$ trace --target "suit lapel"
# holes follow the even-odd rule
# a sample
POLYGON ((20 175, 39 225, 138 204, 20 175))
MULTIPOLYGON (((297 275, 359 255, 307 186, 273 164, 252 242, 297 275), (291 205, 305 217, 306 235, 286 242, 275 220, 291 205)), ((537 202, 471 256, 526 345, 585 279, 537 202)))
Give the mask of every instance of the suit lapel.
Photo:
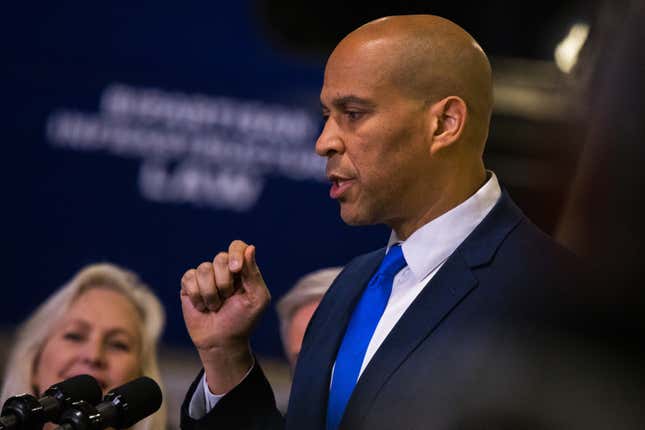
MULTIPOLYGON (((500 200, 489 214, 448 260, 405 313, 385 340, 363 373, 348 404, 341 428, 351 429, 360 427, 360 423, 369 410, 378 392, 397 369, 423 340, 433 332, 450 313, 478 285, 472 269, 490 262, 501 243, 522 218, 521 212, 512 202, 505 191, 500 200)), ((352 311, 362 291, 384 257, 384 248, 353 261, 333 284, 314 315, 305 338, 294 377, 287 417, 287 429, 324 429, 331 372, 338 348, 344 334, 352 311)))
POLYGON ((295 373, 287 417, 287 429, 324 429, 331 374, 333 364, 352 312, 362 292, 383 258, 385 249, 384 248, 366 255, 353 265, 348 265, 347 269, 336 280, 319 306, 310 324, 311 331, 306 333, 295 373))
POLYGON ((504 192, 496 205, 482 222, 448 259, 407 310, 384 341, 370 362, 359 380, 351 397, 341 424, 341 429, 350 429, 359 428, 362 420, 372 406, 376 395, 392 375, 423 340, 427 338, 441 323, 477 285, 477 280, 472 272, 472 268, 487 264, 492 260, 496 251, 506 237, 519 222, 522 216, 518 208, 513 204, 508 195, 504 192))
POLYGON ((355 428, 368 411, 381 388, 408 356, 442 321, 477 284, 476 280, 462 258, 450 258, 416 299, 404 314, 387 337, 370 362, 358 382, 348 404, 341 428, 355 428))

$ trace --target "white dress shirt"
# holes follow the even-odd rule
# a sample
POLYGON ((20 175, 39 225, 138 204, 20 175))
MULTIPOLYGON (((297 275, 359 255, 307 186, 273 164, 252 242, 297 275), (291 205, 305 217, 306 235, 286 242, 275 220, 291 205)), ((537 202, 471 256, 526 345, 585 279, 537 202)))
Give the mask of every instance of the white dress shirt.
POLYGON ((391 234, 387 249, 400 242, 407 266, 400 270, 394 279, 391 294, 383 314, 374 332, 366 351, 359 375, 360 376, 382 343, 408 308, 449 257, 466 238, 481 222, 497 202, 502 193, 494 172, 490 172, 490 178, 475 194, 459 205, 418 229, 404 241, 400 241, 394 231, 391 234))
MULTIPOLYGON (((404 313, 448 258, 493 208, 501 196, 501 191, 496 175, 489 171, 490 177, 478 191, 464 202, 418 229, 405 241, 399 240, 395 232, 392 232, 388 244, 387 250, 396 243, 401 243, 402 249, 407 265, 397 273, 393 281, 392 291, 386 307, 367 348, 359 375, 360 376, 378 349, 404 313)), ((215 395, 210 392, 204 376, 202 380, 202 387, 196 390, 189 406, 189 415, 195 419, 199 419, 211 410, 224 395, 215 395)))

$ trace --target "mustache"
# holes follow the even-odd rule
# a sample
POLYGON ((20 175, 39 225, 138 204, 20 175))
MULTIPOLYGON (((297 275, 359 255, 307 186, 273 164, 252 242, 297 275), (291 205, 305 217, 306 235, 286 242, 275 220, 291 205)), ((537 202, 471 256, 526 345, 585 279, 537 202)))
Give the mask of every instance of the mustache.
POLYGON ((343 179, 347 179, 355 177, 355 174, 347 169, 340 166, 340 162, 333 159, 328 159, 326 167, 326 175, 328 179, 336 178, 343 179))

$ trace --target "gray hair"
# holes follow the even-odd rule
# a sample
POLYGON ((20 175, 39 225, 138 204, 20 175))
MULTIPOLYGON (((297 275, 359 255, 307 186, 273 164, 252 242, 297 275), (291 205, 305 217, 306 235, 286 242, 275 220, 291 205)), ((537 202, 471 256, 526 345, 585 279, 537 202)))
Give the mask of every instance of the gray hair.
MULTIPOLYGON (((106 263, 86 265, 65 285, 53 294, 43 303, 36 310, 23 324, 18 330, 15 343, 8 359, 0 399, 3 403, 8 397, 22 393, 36 394, 32 382, 34 367, 41 351, 51 333, 51 328, 66 315, 76 298, 89 289, 99 287, 112 289, 124 295, 138 310, 142 322, 141 331, 142 346, 141 353, 141 374, 150 377, 162 385, 157 360, 157 345, 165 320, 165 313, 159 300, 147 286, 140 281, 136 274, 112 264, 106 263)), ((132 427, 132 430, 157 430, 166 428, 166 407, 164 403, 159 411, 132 427)))
POLYGON ((318 270, 310 273, 300 278, 295 284, 278 302, 276 306, 278 315, 280 322, 280 333, 283 344, 286 348, 287 332, 288 328, 294 313, 302 306, 321 299, 337 276, 342 271, 342 267, 331 267, 318 270))

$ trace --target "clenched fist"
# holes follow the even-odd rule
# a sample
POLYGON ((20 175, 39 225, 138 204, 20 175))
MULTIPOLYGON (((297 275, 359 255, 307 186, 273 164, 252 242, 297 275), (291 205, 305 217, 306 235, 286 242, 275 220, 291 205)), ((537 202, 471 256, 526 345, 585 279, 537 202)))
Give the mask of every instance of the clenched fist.
POLYGON ((240 382, 253 364, 253 358, 250 350, 249 341, 253 328, 270 301, 270 294, 265 284, 255 260, 255 247, 236 239, 230 245, 228 251, 218 253, 212 262, 204 262, 195 269, 188 270, 182 277, 181 300, 184 319, 191 338, 199 353, 211 392, 218 394, 227 392, 240 382))

